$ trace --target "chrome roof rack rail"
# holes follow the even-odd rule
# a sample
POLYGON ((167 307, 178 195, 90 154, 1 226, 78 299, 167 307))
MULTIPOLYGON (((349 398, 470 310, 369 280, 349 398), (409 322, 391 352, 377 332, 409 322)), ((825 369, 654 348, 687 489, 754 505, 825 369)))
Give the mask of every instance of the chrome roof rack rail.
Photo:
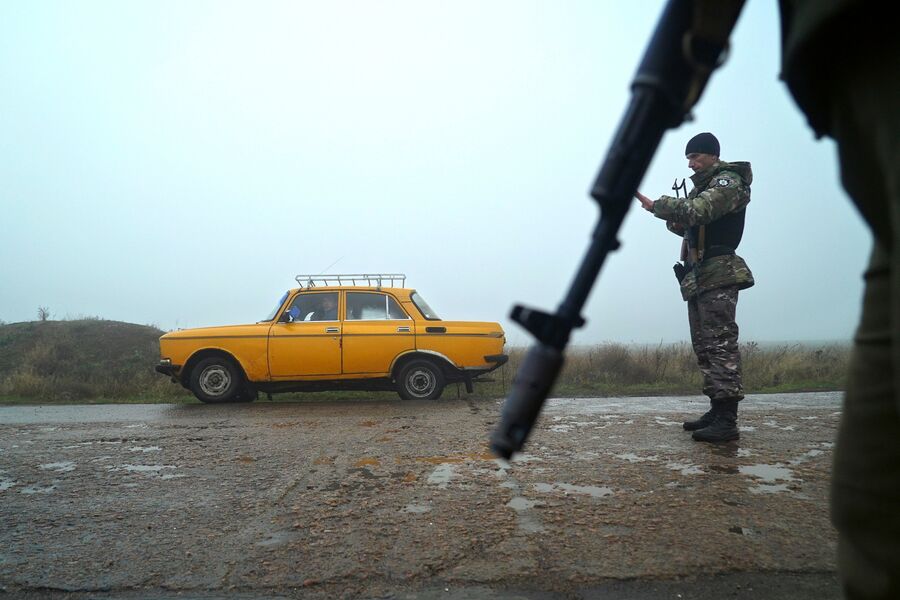
POLYGON ((341 286, 366 286, 379 288, 384 287, 405 287, 406 274, 388 274, 381 273, 377 274, 298 274, 295 279, 301 288, 307 289, 322 286, 336 285, 341 286), (399 281, 399 286, 395 284, 399 281))

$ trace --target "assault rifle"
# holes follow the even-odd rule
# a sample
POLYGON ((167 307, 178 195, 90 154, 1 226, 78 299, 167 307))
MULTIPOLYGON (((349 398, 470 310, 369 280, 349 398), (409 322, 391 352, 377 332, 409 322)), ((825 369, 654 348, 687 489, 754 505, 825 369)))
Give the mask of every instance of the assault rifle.
POLYGON ((502 411, 501 420, 491 438, 491 449, 499 456, 507 459, 522 448, 564 363, 564 352, 573 329, 585 325, 580 312, 608 254, 620 247, 617 235, 635 193, 666 130, 677 127, 687 120, 714 70, 724 62, 729 37, 745 0, 670 0, 663 12, 631 86, 632 96, 590 193, 600 206, 600 217, 587 252, 564 299, 553 315, 516 304, 510 317, 530 332, 538 341, 530 349, 519 369, 502 411))

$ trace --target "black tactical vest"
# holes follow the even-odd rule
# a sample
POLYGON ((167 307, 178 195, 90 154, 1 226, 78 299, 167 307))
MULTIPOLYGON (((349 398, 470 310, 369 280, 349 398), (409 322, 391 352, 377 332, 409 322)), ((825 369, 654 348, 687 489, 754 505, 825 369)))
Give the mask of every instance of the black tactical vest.
MULTIPOLYGON (((733 254, 737 248, 742 238, 744 228, 746 209, 744 208, 738 211, 730 213, 712 222, 705 225, 703 256, 707 258, 728 254, 733 254)), ((692 247, 697 247, 699 240, 699 226, 689 229, 689 241, 692 247)))

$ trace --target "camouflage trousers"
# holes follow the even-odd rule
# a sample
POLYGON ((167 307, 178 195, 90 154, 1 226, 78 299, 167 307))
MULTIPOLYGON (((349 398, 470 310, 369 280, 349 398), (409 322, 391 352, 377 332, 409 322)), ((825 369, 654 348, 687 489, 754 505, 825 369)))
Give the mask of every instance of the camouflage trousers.
POLYGON ((692 344, 703 379, 703 393, 712 400, 731 399, 743 399, 741 359, 738 344, 738 327, 735 320, 738 291, 737 286, 728 286, 707 291, 689 299, 687 303, 692 344))
POLYGON ((830 515, 839 533, 838 562, 846 599, 900 599, 900 170, 897 165, 900 152, 900 86, 896 85, 900 64, 900 41, 892 38, 880 53, 884 60, 870 60, 879 54, 856 48, 856 54, 847 57, 846 66, 834 79, 832 130, 839 145, 842 182, 875 234, 875 245, 865 277, 866 283, 861 320, 856 335, 841 423, 835 448, 830 515))

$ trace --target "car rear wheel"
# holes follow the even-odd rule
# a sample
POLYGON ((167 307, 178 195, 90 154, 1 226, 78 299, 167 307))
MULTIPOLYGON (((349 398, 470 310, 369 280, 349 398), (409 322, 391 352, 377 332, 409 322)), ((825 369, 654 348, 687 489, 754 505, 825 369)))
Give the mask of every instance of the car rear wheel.
POLYGON ((199 361, 192 370, 190 380, 190 389, 199 400, 206 403, 223 403, 240 401, 241 392, 244 385, 242 373, 230 359, 223 357, 210 357, 199 361))
POLYGON ((445 385, 445 378, 440 368, 433 362, 426 360, 413 360, 402 367, 397 378, 397 390, 400 397, 407 400, 418 399, 425 399, 430 400, 440 398, 445 385))

